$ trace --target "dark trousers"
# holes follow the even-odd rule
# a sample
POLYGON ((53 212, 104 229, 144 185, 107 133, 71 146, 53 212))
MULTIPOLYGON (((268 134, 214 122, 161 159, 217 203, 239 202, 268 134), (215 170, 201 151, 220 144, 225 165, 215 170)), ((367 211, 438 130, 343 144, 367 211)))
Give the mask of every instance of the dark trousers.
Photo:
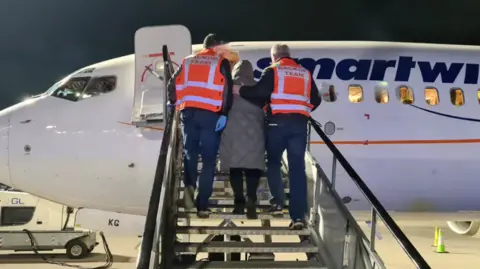
POLYGON ((289 117, 289 115, 281 115, 279 116, 273 116, 269 121, 266 132, 267 168, 268 168, 267 175, 270 191, 273 197, 273 203, 283 206, 285 199, 284 188, 281 175, 282 155, 285 150, 287 151, 288 168, 289 174, 290 200, 289 209, 291 220, 304 219, 307 212, 307 182, 305 168, 305 157, 307 138, 307 127, 308 119, 305 117, 289 117))
POLYGON ((257 190, 259 185, 259 181, 262 175, 263 171, 257 169, 235 168, 230 168, 230 183, 232 187, 234 194, 234 198, 235 204, 245 204, 246 201, 243 190, 243 179, 245 175, 247 191, 246 191, 248 199, 254 202, 258 201, 257 200, 257 190))
POLYGON ((221 133, 215 131, 216 124, 219 117, 217 113, 199 109, 191 108, 183 110, 181 115, 183 140, 185 157, 184 158, 184 168, 185 172, 184 181, 185 186, 191 186, 195 189, 198 173, 198 156, 201 155, 202 159, 202 168, 199 180, 199 184, 197 200, 197 209, 204 210, 208 208, 208 202, 213 190, 213 184, 215 173, 216 160, 219 148, 221 133))

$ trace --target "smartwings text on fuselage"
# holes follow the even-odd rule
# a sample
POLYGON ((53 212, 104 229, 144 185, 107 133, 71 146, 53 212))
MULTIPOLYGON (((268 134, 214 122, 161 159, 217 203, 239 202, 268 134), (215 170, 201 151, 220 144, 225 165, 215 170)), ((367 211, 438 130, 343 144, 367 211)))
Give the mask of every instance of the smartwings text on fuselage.
MULTIPOLYGON (((414 57, 408 56, 399 56, 398 59, 389 60, 369 59, 356 59, 348 58, 337 60, 330 58, 322 58, 318 59, 310 58, 296 58, 297 62, 310 71, 314 78, 321 80, 329 80, 335 75, 338 79, 347 81, 352 80, 364 81, 368 80, 373 81, 384 81, 387 72, 394 72, 394 81, 403 82, 408 82, 412 72, 418 72, 423 82, 428 83, 440 82, 445 83, 452 83, 477 84, 479 79, 479 72, 480 68, 479 64, 471 63, 431 61, 415 61, 414 57)), ((267 57, 259 59, 256 63, 255 78, 259 78, 262 70, 271 64, 271 59, 267 57)))

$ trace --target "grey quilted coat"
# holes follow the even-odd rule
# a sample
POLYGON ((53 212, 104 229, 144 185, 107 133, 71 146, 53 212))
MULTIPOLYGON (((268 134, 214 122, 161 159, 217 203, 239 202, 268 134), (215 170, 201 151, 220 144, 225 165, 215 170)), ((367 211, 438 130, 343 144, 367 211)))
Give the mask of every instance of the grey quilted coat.
MULTIPOLYGON (((228 116, 227 125, 222 135, 219 153, 220 157, 220 170, 227 171, 231 168, 239 168, 258 169, 265 170, 265 161, 264 157, 265 153, 264 124, 264 110, 237 95, 234 95, 233 104, 228 116)), ((240 61, 233 67, 232 74, 235 85, 251 85, 255 84, 252 64, 248 61, 240 61)))

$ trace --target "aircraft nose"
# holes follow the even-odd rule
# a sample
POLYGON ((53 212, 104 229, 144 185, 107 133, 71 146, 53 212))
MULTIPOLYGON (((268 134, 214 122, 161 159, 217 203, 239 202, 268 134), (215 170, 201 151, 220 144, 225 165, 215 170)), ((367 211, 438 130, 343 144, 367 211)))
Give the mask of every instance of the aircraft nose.
POLYGON ((0 183, 8 186, 13 187, 11 180, 10 182, 9 159, 9 143, 10 121, 10 114, 0 110, 0 183))

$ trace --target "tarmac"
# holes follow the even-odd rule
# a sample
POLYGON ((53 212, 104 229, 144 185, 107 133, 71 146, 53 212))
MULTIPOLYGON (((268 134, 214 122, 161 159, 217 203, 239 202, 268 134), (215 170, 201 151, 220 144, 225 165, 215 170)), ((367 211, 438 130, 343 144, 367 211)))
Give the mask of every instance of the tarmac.
MULTIPOLYGON (((444 222, 439 222, 407 220, 409 221, 397 221, 397 223, 430 265, 434 269, 454 268, 469 269, 477 269, 480 262, 480 236, 470 237, 457 235, 450 231, 444 222), (433 247, 435 226, 439 226, 444 232, 444 237, 447 253, 440 254, 434 252, 435 248, 433 247)), ((388 269, 407 269, 415 267, 384 226, 380 224, 377 236, 382 239, 376 240, 376 249, 379 255, 384 261, 388 269)), ((111 269, 134 269, 138 250, 139 238, 132 236, 128 237, 111 237, 106 239, 115 258, 111 269)), ((25 252, 19 253, 0 251, 0 269, 45 269, 62 268, 57 265, 48 264, 33 253, 25 252)), ((63 251, 44 252, 45 256, 50 260, 57 262, 65 262, 71 264, 76 264, 86 268, 90 268, 102 265, 105 260, 105 255, 101 244, 96 247, 91 255, 78 262, 67 258, 63 251)), ((286 260, 303 259, 302 254, 283 254, 277 255, 277 259, 286 260)), ((291 242, 299 239, 291 236, 278 236, 273 238, 273 242, 291 242)), ((367 233, 369 229, 365 222, 361 220, 360 225, 367 233)), ((202 236, 198 236, 192 240, 202 240, 202 236)), ((254 241, 261 240, 260 238, 250 237, 254 241)))

